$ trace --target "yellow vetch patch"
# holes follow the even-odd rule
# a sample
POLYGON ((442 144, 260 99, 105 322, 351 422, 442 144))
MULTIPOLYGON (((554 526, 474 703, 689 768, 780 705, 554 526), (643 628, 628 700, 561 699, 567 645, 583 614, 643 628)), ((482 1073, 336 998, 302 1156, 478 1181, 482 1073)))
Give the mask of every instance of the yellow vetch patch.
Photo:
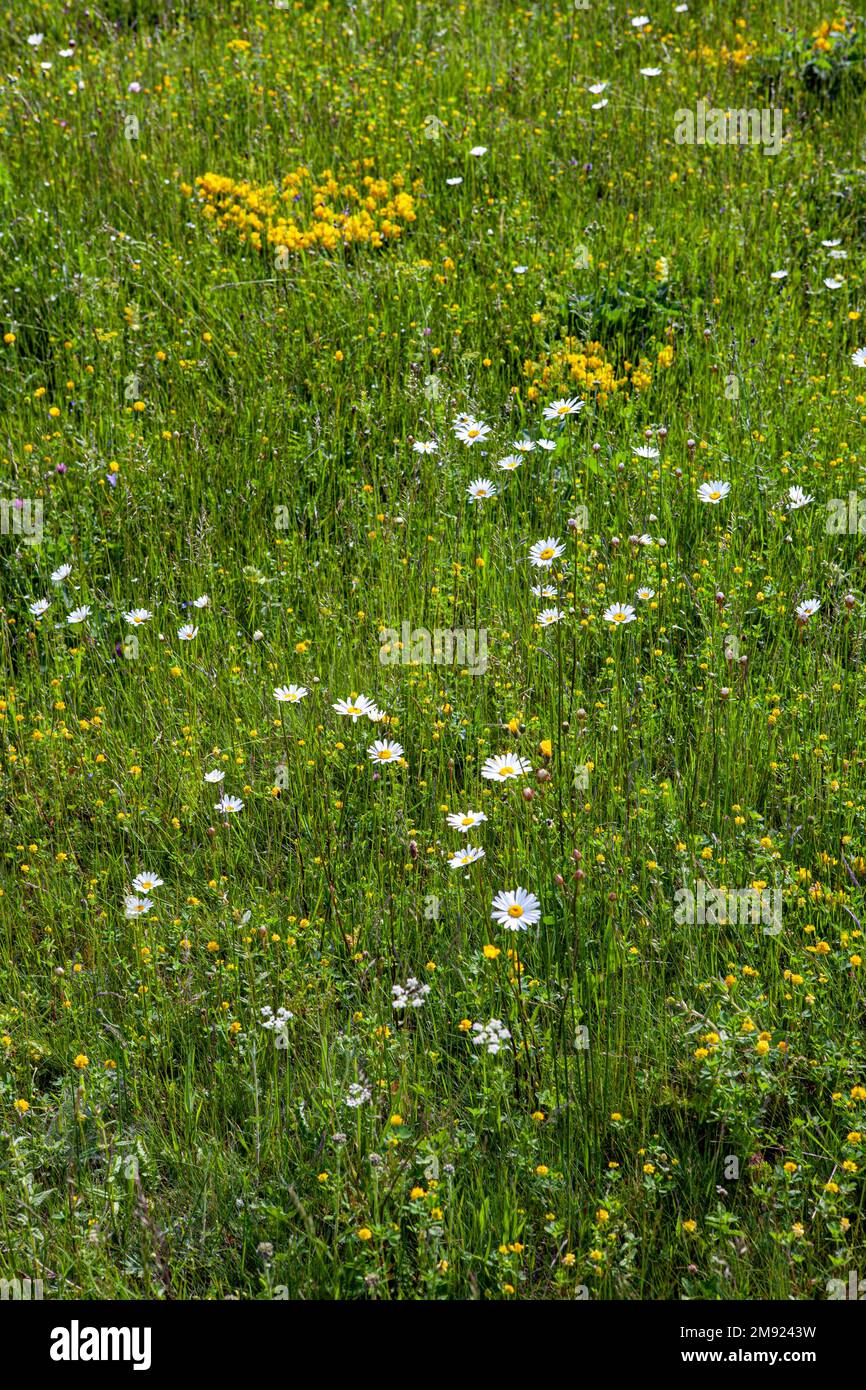
POLYGON ((340 181, 329 169, 317 177, 304 165, 286 174, 280 186, 273 184, 257 185, 209 172, 196 178, 191 195, 197 198, 204 215, 221 231, 232 231, 259 251, 269 246, 287 254, 311 250, 334 251, 341 247, 364 243, 376 248, 400 238, 406 226, 416 220, 415 201, 418 180, 407 189, 405 176, 398 172, 390 180, 365 174, 357 183, 340 181))

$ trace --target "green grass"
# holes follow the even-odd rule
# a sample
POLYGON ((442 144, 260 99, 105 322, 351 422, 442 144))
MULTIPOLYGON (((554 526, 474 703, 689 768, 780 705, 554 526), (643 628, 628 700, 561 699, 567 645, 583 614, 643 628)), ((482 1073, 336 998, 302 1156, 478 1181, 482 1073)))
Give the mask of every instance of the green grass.
POLYGON ((2 414, 2 895, 0 899, 0 1278, 43 1278, 47 1298, 818 1298, 864 1260, 864 1010, 864 533, 828 530, 828 501, 865 496, 866 376, 850 360, 864 339, 863 26, 854 13, 827 39, 818 5, 653 7, 642 31, 620 5, 266 4, 19 4, 0 28, 0 410, 2 414), (367 176, 410 198, 384 236, 295 249, 245 240, 195 181, 208 173, 260 190, 302 167, 332 189, 318 218, 305 182, 294 208, 306 229, 368 196, 367 176), (716 108, 781 108, 780 152, 675 142, 678 114, 704 97, 716 108), (783 925, 678 922, 676 892, 693 884, 782 891, 783 925), (385 628, 485 630, 487 668, 379 659, 385 628), (515 934, 491 921, 492 896, 521 885, 540 898, 541 921, 515 934), (509 751, 533 770, 499 787, 480 776, 484 760, 509 751), (148 914, 128 921, 123 902, 143 870, 160 876, 148 914), (379 725, 340 717, 333 703, 362 691, 385 713, 379 725), (471 1025, 496 1018, 511 1035, 495 1056, 472 1042, 471 1025), (508 473, 495 467, 523 435, 555 441, 508 473), (413 976, 430 988, 420 1009, 394 1010, 391 989, 413 976), (461 411, 485 420, 491 436, 468 449, 451 431, 461 411), (12 499, 42 502, 42 539, 30 544, 12 499), (399 741, 404 760, 375 771, 366 750, 374 737, 399 741), (566 548, 550 571, 529 567, 530 545, 553 536, 566 548), (573 394, 585 405, 559 426, 541 418, 549 401, 573 394), (465 838, 445 818, 471 807, 488 818, 465 838), (638 620, 613 630, 602 614, 615 601, 634 605, 638 620), (498 497, 475 505, 466 488, 478 475, 496 481, 498 497), (298 706, 276 703, 273 689, 294 682, 310 692, 298 706), (263 1008, 292 1012, 284 1037, 262 1026, 263 1008), (447 862, 468 841, 486 855, 464 871, 447 862), (718 506, 698 500, 702 482, 731 483, 718 506), (133 633, 122 614, 139 605, 153 616, 133 633), (221 791, 244 801, 237 816, 214 809, 221 791), (563 620, 542 630, 537 612, 558 604, 563 620), (821 609, 802 625, 793 610, 812 597, 821 609), (814 500, 789 512, 792 485, 814 500))

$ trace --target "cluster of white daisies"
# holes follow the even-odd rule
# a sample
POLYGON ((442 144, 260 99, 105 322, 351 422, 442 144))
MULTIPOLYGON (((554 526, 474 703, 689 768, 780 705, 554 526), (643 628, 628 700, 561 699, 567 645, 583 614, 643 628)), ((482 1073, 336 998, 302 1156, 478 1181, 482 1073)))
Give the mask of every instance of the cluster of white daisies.
POLYGON ((163 884, 163 880, 153 873, 146 871, 138 874, 132 882, 132 892, 125 897, 125 917, 131 919, 144 916, 153 908, 154 904, 148 895, 163 884))
MULTIPOLYGON (((129 627, 136 628, 141 627, 151 620, 153 615, 146 607, 135 607, 121 614, 129 627)), ((90 604, 82 604, 68 611, 66 621, 69 626, 84 624, 93 611, 90 604)), ((52 600, 44 596, 30 603, 28 607, 31 615, 39 621, 46 614, 51 606, 52 600)), ((53 585, 59 589, 72 574, 72 565, 65 563, 52 572, 50 578, 53 585)), ((192 641, 198 634, 198 627, 190 624, 182 624, 176 632, 180 641, 192 641)), ((208 608, 210 601, 208 595, 204 594, 191 601, 191 606, 200 609, 208 608)))

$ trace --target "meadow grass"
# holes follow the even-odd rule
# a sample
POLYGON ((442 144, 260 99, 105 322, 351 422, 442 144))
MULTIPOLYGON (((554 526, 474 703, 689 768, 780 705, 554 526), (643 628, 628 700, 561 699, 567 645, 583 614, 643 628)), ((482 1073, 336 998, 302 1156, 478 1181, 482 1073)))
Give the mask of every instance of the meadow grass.
POLYGON ((864 732, 865 371, 859 367, 866 218, 862 21, 815 4, 651 6, 647 21, 621 5, 414 3, 21 4, 3 14, 0 101, 2 489, 2 895, 0 899, 0 1279, 42 1278, 47 1298, 813 1298, 863 1263, 866 1075, 861 927, 866 871, 864 732), (781 146, 677 143, 678 119, 704 97, 712 107, 781 112, 781 146), (677 893, 696 884, 782 895, 781 931, 762 920, 680 921, 677 893), (540 901, 525 932, 491 920, 493 897, 521 886, 540 901), (435 630, 472 634, 475 660, 433 661, 435 630), (502 753, 528 770, 497 785, 481 769, 502 753), (378 709, 356 720, 333 707, 363 693, 378 709), (452 426, 465 413, 491 432, 465 444, 452 426), (445 817, 472 809, 487 818, 463 835, 445 817), (367 756, 374 739, 401 746, 389 766, 367 756), (535 445, 511 471, 497 467, 525 437, 535 445), (556 539, 552 564, 533 567, 531 547, 556 539), (469 843, 485 855, 463 869, 448 860, 469 843), (544 407, 573 397, 576 412, 546 421, 544 407), (497 495, 470 500, 476 478, 493 481, 497 495), (636 613, 619 627, 604 616, 617 603, 636 613), (289 683, 307 691, 295 704, 273 696, 289 683))

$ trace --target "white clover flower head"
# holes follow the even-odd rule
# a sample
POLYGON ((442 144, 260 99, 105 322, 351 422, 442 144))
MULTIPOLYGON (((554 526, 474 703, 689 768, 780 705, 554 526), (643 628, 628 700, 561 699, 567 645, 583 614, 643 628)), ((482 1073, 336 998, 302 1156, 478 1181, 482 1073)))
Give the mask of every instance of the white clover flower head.
POLYGON ((497 1055, 506 1042, 511 1039, 511 1033, 499 1018, 492 1018, 485 1024, 478 1022, 472 1025, 472 1045, 482 1047, 491 1055, 497 1055))
POLYGON ((419 1009, 423 1006, 427 996, 430 992, 432 986, 420 982, 414 977, 409 977, 404 985, 395 984, 392 988, 392 1009, 400 1011, 410 1008, 419 1009))

